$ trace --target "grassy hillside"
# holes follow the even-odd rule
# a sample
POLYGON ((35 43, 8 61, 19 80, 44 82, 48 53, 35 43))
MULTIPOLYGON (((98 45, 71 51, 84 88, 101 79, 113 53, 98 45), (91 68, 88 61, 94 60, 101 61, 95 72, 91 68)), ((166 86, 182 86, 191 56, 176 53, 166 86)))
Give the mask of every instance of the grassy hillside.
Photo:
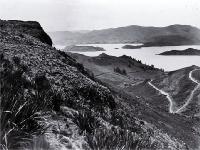
MULTIPOLYGON (((182 140, 186 143, 192 147, 195 145, 199 145, 199 127, 200 123, 199 116, 199 105, 197 105, 199 95, 198 91, 195 91, 194 98, 193 96, 190 103, 183 112, 173 114, 169 112, 170 103, 166 96, 162 94, 150 86, 149 83, 152 79, 152 83, 158 88, 168 93, 172 97, 173 101, 173 109, 177 110, 185 104, 188 98, 196 85, 194 82, 189 79, 189 72, 199 67, 194 66, 171 72, 165 72, 152 66, 148 66, 143 64, 139 61, 127 56, 116 57, 103 54, 96 57, 90 57, 78 54, 70 53, 71 56, 84 65, 93 75, 96 80, 100 80, 102 83, 106 85, 113 91, 123 99, 123 104, 129 107, 135 107, 126 111, 130 114, 153 124, 164 131, 170 135, 182 140), (125 70, 127 74, 121 74, 121 72, 116 72, 115 69, 117 67, 121 70, 125 70)), ((198 78, 198 75, 195 76, 198 78)))
POLYGON ((151 123, 138 117, 140 112, 128 114, 133 109, 137 109, 136 106, 128 106, 125 102, 127 98, 114 93, 100 83, 94 80, 92 75, 79 63, 67 54, 51 47, 48 39, 38 37, 38 32, 44 34, 40 27, 38 30, 31 30, 35 24, 31 22, 11 21, 0 21, 1 25, 0 30, 0 73, 1 77, 0 81, 1 93, 0 97, 1 107, 0 116, 1 114, 1 149, 81 149, 140 149, 144 148, 151 149, 159 148, 174 149, 185 149, 188 147, 181 140, 169 135, 161 129, 151 123), (12 25, 18 25, 17 29, 12 25))

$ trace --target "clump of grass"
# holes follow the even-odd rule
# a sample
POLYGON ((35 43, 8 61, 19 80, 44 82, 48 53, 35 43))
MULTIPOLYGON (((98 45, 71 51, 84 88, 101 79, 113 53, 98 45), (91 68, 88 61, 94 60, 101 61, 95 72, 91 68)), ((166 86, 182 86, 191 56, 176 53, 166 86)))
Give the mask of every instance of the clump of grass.
POLYGON ((91 108, 95 108, 96 110, 100 112, 104 112, 104 107, 109 107, 110 109, 114 109, 116 106, 116 104, 113 97, 110 93, 106 91, 102 91, 98 89, 98 86, 90 85, 88 86, 84 86, 79 88, 78 90, 80 91, 79 94, 85 98, 87 100, 86 103, 88 103, 91 108))
POLYGON ((87 141, 90 147, 95 150, 99 150, 104 149, 108 150, 119 149, 119 150, 126 149, 128 150, 146 148, 153 148, 150 141, 150 138, 148 137, 141 139, 140 138, 137 134, 128 130, 123 129, 119 128, 115 128, 113 127, 112 129, 100 128, 95 130, 93 134, 87 134, 87 141))
POLYGON ((1 149, 20 149, 23 141, 23 143, 29 143, 33 138, 33 136, 39 135, 43 133, 43 128, 37 122, 37 118, 36 112, 47 109, 54 109, 58 110, 60 103, 54 101, 59 101, 60 97, 52 90, 48 80, 45 76, 36 76, 35 81, 31 81, 27 80, 24 74, 25 74, 28 69, 21 64, 20 58, 14 57, 12 61, 10 61, 4 58, 3 54, 1 54, 0 67, 0 94, 1 92, 0 98, 0 102, 1 130, 0 135, 1 139, 1 149))
POLYGON ((100 123, 99 122, 91 111, 81 110, 83 111, 79 111, 79 113, 73 118, 73 122, 78 126, 80 130, 80 134, 84 133, 87 132, 85 133, 90 133, 94 132, 94 130, 100 126, 100 123))
POLYGON ((130 150, 137 149, 135 150, 145 149, 167 149, 159 141, 151 139, 151 138, 149 135, 145 134, 138 134, 129 130, 120 128, 118 127, 112 127, 111 129, 103 128, 96 128, 92 134, 87 134, 86 137, 88 143, 91 148, 91 149, 98 150, 104 149, 109 150, 130 150))
POLYGON ((119 149, 131 149, 129 150, 136 149, 141 149, 145 148, 154 149, 158 147, 156 141, 152 141, 149 135, 145 133, 140 132, 140 133, 117 126, 114 126, 110 128, 103 127, 105 126, 101 124, 100 120, 101 119, 94 115, 96 114, 91 112, 93 111, 87 110, 81 110, 75 117, 74 115, 73 122, 79 127, 80 131, 80 134, 82 134, 86 136, 86 140, 89 145, 91 149, 98 150, 104 149, 108 150, 119 149))

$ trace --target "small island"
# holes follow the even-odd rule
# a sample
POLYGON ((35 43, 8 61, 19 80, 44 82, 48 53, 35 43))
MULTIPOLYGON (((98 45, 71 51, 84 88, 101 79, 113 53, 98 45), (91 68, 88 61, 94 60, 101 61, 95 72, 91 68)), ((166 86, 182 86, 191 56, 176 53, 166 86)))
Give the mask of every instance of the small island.
POLYGON ((73 52, 71 51, 84 52, 91 52, 100 51, 104 51, 106 50, 100 47, 88 46, 79 46, 71 45, 73 46, 68 46, 63 49, 65 51, 69 51, 73 52))
POLYGON ((126 49, 139 49, 144 46, 141 45, 136 45, 138 46, 130 45, 125 45, 121 48, 126 49))
POLYGON ((183 55, 192 56, 196 56, 194 55, 200 56, 200 50, 195 49, 191 48, 189 48, 185 50, 176 50, 166 51, 162 53, 158 54, 159 55, 183 55))

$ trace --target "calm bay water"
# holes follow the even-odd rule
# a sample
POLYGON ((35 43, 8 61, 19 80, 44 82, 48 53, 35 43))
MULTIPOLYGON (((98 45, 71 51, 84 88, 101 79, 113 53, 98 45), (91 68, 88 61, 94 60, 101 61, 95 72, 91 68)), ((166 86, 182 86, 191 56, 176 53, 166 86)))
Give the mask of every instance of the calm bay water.
MULTIPOLYGON (((171 71, 176 70, 181 68, 186 67, 193 65, 195 65, 200 66, 200 56, 167 56, 155 55, 165 51, 174 50, 184 50, 188 48, 192 48, 199 49, 200 51, 200 45, 182 46, 173 46, 153 47, 144 47, 140 49, 122 49, 122 46, 126 45, 124 44, 87 44, 88 47, 89 46, 103 47, 106 51, 86 52, 75 52, 78 53, 83 54, 87 56, 97 56, 102 53, 105 53, 109 55, 118 56, 126 55, 142 61, 142 62, 151 65, 152 63, 155 67, 159 68, 163 68, 166 71, 171 71)), ((86 46, 86 45, 80 45, 82 46, 86 46)), ((134 45, 132 44, 127 44, 130 45, 134 45)))

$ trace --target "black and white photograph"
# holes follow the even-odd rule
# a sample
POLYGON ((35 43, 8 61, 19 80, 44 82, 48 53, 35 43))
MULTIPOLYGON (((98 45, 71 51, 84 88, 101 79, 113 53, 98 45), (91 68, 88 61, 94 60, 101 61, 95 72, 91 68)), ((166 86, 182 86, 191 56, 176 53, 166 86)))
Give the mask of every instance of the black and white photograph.
POLYGON ((200 150, 200 0, 0 0, 0 150, 200 150))

